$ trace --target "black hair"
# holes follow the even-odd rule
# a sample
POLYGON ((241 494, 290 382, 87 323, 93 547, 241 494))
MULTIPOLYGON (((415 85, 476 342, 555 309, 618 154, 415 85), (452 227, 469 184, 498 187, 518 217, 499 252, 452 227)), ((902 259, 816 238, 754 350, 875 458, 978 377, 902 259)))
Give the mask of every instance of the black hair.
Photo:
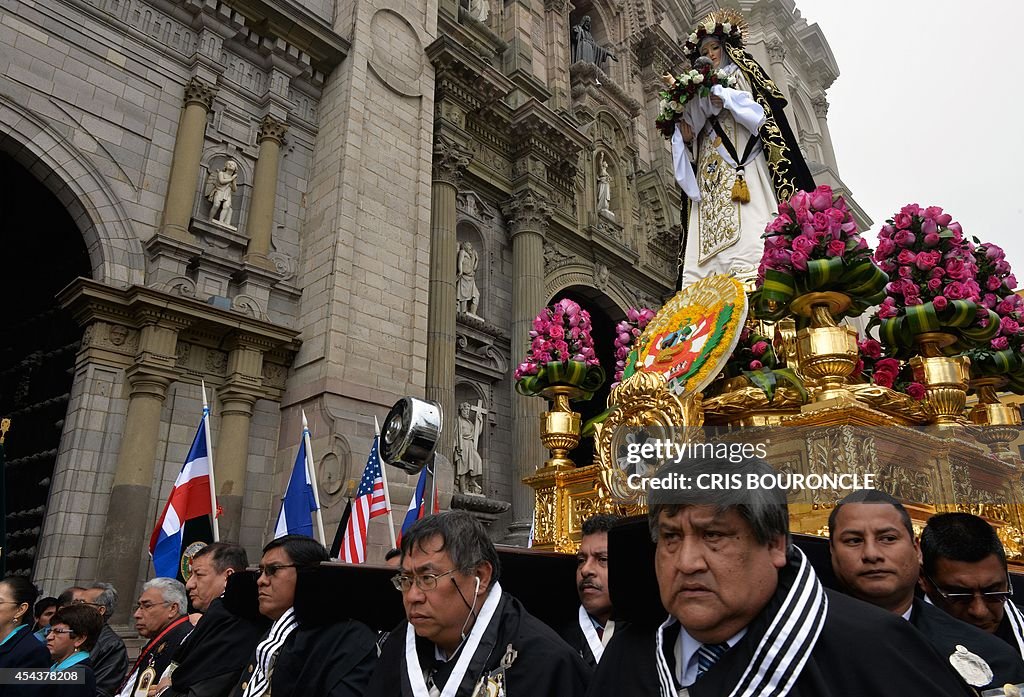
POLYGON ((296 566, 296 570, 310 569, 319 567, 320 562, 329 561, 330 556, 327 550, 323 545, 312 538, 300 535, 289 534, 273 540, 263 548, 263 555, 276 548, 283 548, 291 560, 296 566))
POLYGON ((930 576, 934 574, 939 559, 943 558, 955 561, 972 563, 980 561, 991 555, 996 555, 1005 570, 1007 566, 1005 551, 994 528, 981 518, 967 513, 954 512, 936 515, 930 518, 921 536, 921 549, 925 574, 930 576))
POLYGON ((841 508, 846 504, 864 503, 881 504, 887 504, 893 506, 899 515, 902 523, 913 542, 915 536, 911 519, 907 511, 900 501, 885 492, 874 489, 861 489, 850 494, 837 503, 830 513, 828 520, 829 534, 830 540, 834 539, 836 519, 841 508))
MULTIPOLYGON (((23 604, 27 604, 30 609, 33 607, 39 595, 39 591, 26 577, 14 575, 8 575, 0 583, 6 585, 10 588, 12 595, 12 600, 19 605, 23 604)), ((32 617, 27 610, 19 619, 19 624, 26 624, 32 617)))
POLYGON ((72 604, 75 591, 86 590, 83 586, 71 586, 60 593, 60 594, 57 598, 57 603, 58 609, 72 604))
POLYGON ((385 555, 384 560, 389 561, 397 557, 401 556, 402 552, 401 548, 391 548, 385 555))
POLYGON ((608 514, 599 514, 591 517, 584 521, 581 527, 581 535, 584 537, 601 532, 607 532, 611 530, 621 518, 621 516, 608 514))
POLYGON ((472 572, 482 562, 488 562, 492 569, 491 581, 492 585, 500 579, 500 562, 496 549, 479 520, 464 511, 453 510, 424 517, 415 523, 402 535, 401 548, 403 557, 408 556, 415 547, 423 551, 427 551, 425 544, 437 536, 441 539, 440 551, 446 551, 451 559, 456 569, 465 573, 472 572))
MULTIPOLYGON (((787 555, 791 547, 786 489, 777 486, 701 487, 676 486, 663 488, 652 488, 649 494, 648 521, 652 541, 657 542, 659 529, 659 515, 663 512, 669 517, 676 515, 682 509, 692 505, 713 505, 719 513, 732 508, 750 525, 756 542, 767 546, 780 535, 784 537, 787 555)), ((700 475, 711 473, 724 476, 723 482, 740 481, 746 483, 749 475, 759 478, 777 473, 764 459, 753 457, 738 457, 733 461, 727 458, 703 458, 685 459, 657 470, 655 478, 676 477, 675 481, 695 483, 700 475)))
POLYGON ((245 549, 238 545, 224 542, 214 542, 203 547, 193 555, 193 560, 209 556, 212 565, 217 574, 222 573, 229 568, 236 572, 244 571, 248 565, 248 558, 245 549))
POLYGON ((94 647, 105 621, 102 615, 93 606, 80 604, 63 607, 56 612, 51 620, 51 626, 64 623, 76 637, 86 636, 85 642, 81 645, 80 650, 88 652, 94 647))

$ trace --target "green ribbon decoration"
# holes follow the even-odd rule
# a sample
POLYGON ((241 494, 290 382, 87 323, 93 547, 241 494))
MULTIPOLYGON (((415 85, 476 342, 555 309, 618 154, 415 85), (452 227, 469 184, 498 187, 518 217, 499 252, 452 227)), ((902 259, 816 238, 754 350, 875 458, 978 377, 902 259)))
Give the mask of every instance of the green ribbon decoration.
POLYGON ((560 362, 555 361, 544 364, 536 375, 523 377, 516 384, 516 391, 525 396, 538 396, 544 389, 556 385, 568 385, 579 388, 583 392, 582 396, 572 401, 582 401, 589 400, 595 391, 601 387, 605 380, 604 370, 599 366, 588 366, 585 362, 575 361, 560 362))
POLYGON ((1007 389, 1017 394, 1024 394, 1024 358, 1018 353, 1011 349, 997 351, 993 349, 979 347, 967 351, 966 355, 971 359, 971 372, 976 376, 995 376, 1004 377, 1008 380, 1007 389))
MULTIPOLYGON (((880 303, 884 298, 888 276, 868 258, 861 258, 848 263, 839 257, 812 260, 807 263, 807 271, 796 275, 772 269, 766 269, 763 285, 750 296, 758 318, 775 321, 788 315, 790 303, 799 294, 832 290, 839 291, 851 297, 852 305, 843 315, 853 317, 859 316, 867 309, 880 303), (769 307, 772 302, 775 307, 774 311, 769 307)), ((798 325, 803 326, 809 321, 805 318, 798 318, 798 325)))
POLYGON ((959 341, 943 350, 951 356, 990 340, 999 331, 999 316, 994 312, 986 308, 988 323, 986 327, 981 327, 977 319, 978 305, 972 301, 962 300, 953 300, 942 310, 937 310, 932 302, 906 307, 901 315, 879 321, 880 335, 883 343, 904 349, 910 348, 916 335, 928 332, 955 330, 959 341))

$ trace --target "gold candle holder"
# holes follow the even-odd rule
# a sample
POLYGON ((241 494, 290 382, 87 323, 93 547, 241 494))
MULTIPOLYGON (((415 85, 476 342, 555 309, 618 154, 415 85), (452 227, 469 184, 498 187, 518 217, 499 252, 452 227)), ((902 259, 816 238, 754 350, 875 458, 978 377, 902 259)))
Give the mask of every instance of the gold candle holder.
POLYGON ((974 433, 977 440, 987 445, 994 456, 1005 461, 1018 459, 1009 447, 1009 443, 1013 442, 1019 434, 1021 425, 1021 417, 1019 405, 1006 405, 1001 403, 998 397, 997 390, 1006 384, 1007 379, 997 376, 973 379, 969 386, 976 392, 979 401, 971 410, 968 417, 971 423, 975 425, 974 433))
POLYGON ((856 330, 847 326, 839 326, 834 318, 850 307, 851 299, 847 295, 837 292, 805 293, 790 304, 794 313, 811 319, 810 326, 797 332, 796 339, 797 356, 801 373, 812 380, 811 403, 803 407, 804 412, 856 402, 856 398, 846 387, 847 378, 854 372, 859 356, 856 330))
POLYGON ((579 445, 581 438, 581 414, 572 410, 569 401, 583 395, 582 389, 569 385, 554 385, 542 390, 541 395, 552 401, 551 410, 541 413, 541 440, 545 448, 550 451, 551 456, 545 463, 545 470, 559 471, 575 468, 575 463, 568 457, 568 453, 579 445))
POLYGON ((969 380, 970 359, 964 356, 950 357, 942 355, 941 349, 953 343, 956 339, 952 335, 936 332, 929 332, 918 335, 915 340, 919 348, 920 355, 911 358, 910 363, 915 381, 923 384, 927 390, 923 406, 932 423, 942 428, 955 428, 965 425, 963 413, 966 402, 966 392, 969 380))

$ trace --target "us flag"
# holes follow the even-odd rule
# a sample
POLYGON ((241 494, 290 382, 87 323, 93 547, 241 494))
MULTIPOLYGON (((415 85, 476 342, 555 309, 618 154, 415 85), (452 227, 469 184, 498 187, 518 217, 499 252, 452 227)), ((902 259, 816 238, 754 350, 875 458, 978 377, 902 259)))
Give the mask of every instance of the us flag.
POLYGON ((364 563, 366 554, 368 522, 375 517, 389 513, 384 491, 384 485, 381 468, 382 466, 378 451, 379 434, 374 439, 365 469, 352 505, 351 512, 341 546, 341 560, 350 563, 364 563))

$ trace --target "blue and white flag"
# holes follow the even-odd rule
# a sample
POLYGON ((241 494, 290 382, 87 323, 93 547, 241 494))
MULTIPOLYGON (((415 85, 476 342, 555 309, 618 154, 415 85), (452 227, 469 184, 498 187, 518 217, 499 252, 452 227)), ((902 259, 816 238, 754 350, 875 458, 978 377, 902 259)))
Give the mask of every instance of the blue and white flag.
POLYGON ((275 529, 274 539, 291 534, 313 537, 313 528, 311 514, 318 510, 310 479, 306 461, 306 451, 303 438, 300 445, 295 463, 282 503, 275 529))

